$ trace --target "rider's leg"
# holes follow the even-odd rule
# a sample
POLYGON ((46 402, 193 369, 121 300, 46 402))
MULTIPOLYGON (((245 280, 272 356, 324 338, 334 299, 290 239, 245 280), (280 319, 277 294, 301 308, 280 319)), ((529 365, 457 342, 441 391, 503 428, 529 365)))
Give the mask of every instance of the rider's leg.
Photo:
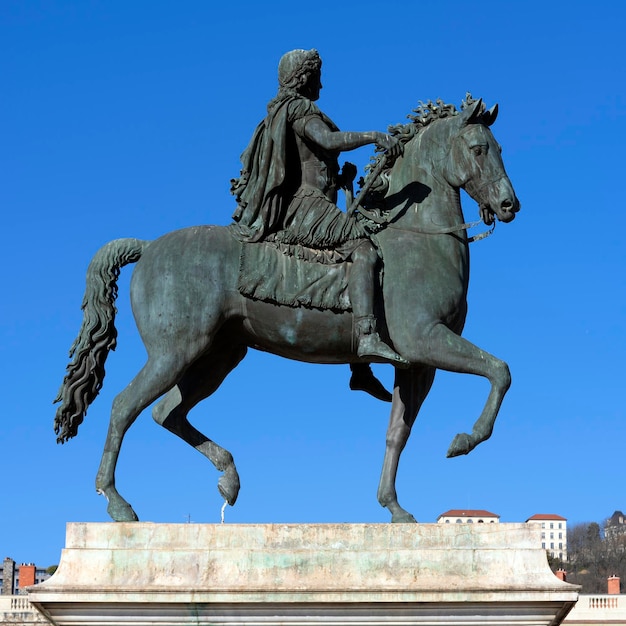
POLYGON ((351 269, 349 281, 349 293, 352 305, 357 335, 357 356, 369 358, 372 362, 390 362, 396 365, 408 365, 408 363, 389 346, 382 341, 376 329, 376 319, 374 315, 374 294, 375 268, 378 258, 375 248, 369 241, 364 239, 352 254, 353 265, 351 269))
POLYGON ((353 363, 350 365, 351 371, 351 377, 349 383, 350 389, 363 391, 369 394, 375 398, 382 401, 388 402, 392 402, 392 394, 387 390, 379 379, 373 373, 370 365, 366 363, 353 363))

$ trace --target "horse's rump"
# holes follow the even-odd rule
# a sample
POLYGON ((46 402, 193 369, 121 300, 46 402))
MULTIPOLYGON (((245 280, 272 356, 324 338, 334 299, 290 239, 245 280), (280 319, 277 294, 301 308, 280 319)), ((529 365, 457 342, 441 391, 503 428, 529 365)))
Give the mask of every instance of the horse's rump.
POLYGON ((256 243, 243 243, 241 252, 238 285, 239 292, 246 297, 296 308, 303 307, 339 311, 351 311, 351 305, 348 293, 348 280, 351 263, 344 260, 346 253, 329 250, 315 250, 298 245, 290 245, 267 241, 256 243))

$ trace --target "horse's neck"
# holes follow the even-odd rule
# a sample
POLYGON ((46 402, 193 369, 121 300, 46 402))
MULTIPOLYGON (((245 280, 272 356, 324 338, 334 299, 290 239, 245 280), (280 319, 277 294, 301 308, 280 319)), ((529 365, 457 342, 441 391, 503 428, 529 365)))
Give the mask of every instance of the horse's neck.
POLYGON ((433 137, 435 128, 426 128, 406 144, 404 157, 397 162, 390 176, 390 189, 387 199, 392 199, 395 206, 390 208, 401 208, 397 222, 398 226, 409 229, 433 231, 439 228, 447 228, 462 224, 464 220, 460 200, 460 191, 448 183, 444 176, 443 167, 447 160, 450 139, 440 133, 438 138, 433 137))

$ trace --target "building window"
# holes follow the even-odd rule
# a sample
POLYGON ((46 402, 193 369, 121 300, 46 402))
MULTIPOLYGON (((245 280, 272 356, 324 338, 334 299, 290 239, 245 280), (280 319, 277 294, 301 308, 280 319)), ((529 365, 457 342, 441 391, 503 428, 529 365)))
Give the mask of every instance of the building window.
POLYGON ((544 532, 541 533, 541 538, 544 539, 546 538, 546 533, 544 532))
POLYGON ((550 545, 550 548, 553 549, 554 549, 554 545, 553 541, 550 545))
POLYGON ((542 548, 545 549, 546 547, 546 546, 545 542, 542 542, 542 548))
POLYGON ((554 525, 551 521, 550 525, 550 529, 553 529, 554 527, 554 525))
POLYGON ((545 528, 545 522, 542 522, 541 524, 541 528, 545 528))
POLYGON ((445 521, 446 524, 450 523, 450 521, 451 520, 447 519, 445 521))
POLYGON ((562 539, 562 534, 560 531, 558 534, 558 538, 561 539, 562 539))
POLYGON ((473 520, 472 519, 468 519, 467 521, 468 525, 469 523, 473 523, 473 520))
POLYGON ((562 528, 562 524, 560 521, 558 524, 558 528, 560 529, 562 528))
POLYGON ((484 521, 485 520, 479 519, 477 523, 484 523, 484 521))
POLYGON ((462 520, 461 519, 457 519, 456 521, 457 525, 458 523, 462 523, 462 520))
POLYGON ((550 539, 554 539, 554 534, 552 531, 550 534, 550 539))
POLYGON ((563 547, 562 543, 559 543, 559 549, 562 549, 563 547))

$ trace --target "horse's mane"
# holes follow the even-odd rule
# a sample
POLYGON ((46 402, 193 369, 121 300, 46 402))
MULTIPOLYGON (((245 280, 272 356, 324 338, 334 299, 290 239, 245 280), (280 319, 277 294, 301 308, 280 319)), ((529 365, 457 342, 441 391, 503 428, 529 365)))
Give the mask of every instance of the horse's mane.
MULTIPOLYGON (((435 101, 429 100, 425 103, 419 100, 418 106, 407 116, 411 121, 410 123, 393 125, 388 128, 389 133, 393 135, 403 143, 407 142, 411 139, 422 129, 430 124, 434 121, 458 115, 458 111, 454 105, 444 103, 440 98, 435 101)), ((465 100, 461 107, 465 107, 465 100)))
MULTIPOLYGON (((426 102, 418 101, 418 106, 406 117, 411 120, 409 123, 392 125, 388 127, 388 132, 403 144, 407 143, 432 122, 452 117, 457 115, 471 105, 477 101, 468 91, 458 111, 454 104, 446 104, 440 98, 435 101, 430 100, 426 102)), ((368 208, 381 208, 381 201, 386 193, 388 185, 388 175, 394 165, 394 161, 388 161, 376 180, 372 184, 363 202, 364 206, 368 208)), ((384 154, 382 150, 378 150, 370 159, 370 163, 366 167, 366 176, 359 181, 361 188, 366 185, 369 177, 373 175, 384 154)))

